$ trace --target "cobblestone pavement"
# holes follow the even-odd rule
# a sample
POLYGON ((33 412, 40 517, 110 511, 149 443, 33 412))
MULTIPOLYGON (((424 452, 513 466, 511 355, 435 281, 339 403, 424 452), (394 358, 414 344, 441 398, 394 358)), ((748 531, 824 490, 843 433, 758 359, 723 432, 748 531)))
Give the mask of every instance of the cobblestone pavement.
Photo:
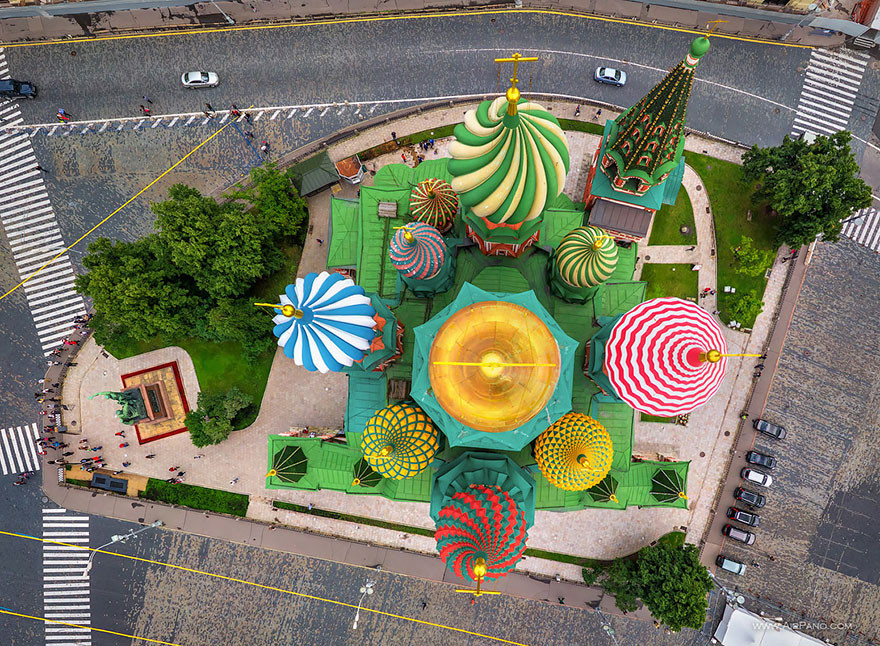
POLYGON ((880 563, 877 512, 880 507, 880 451, 876 440, 880 421, 880 379, 877 359, 880 343, 880 257, 844 238, 840 243, 819 245, 808 271, 763 417, 787 427, 789 437, 779 442, 758 438, 754 449, 779 457, 773 484, 768 491, 755 546, 742 547, 727 540, 724 552, 747 563, 757 562, 759 567, 750 569, 738 582, 749 592, 818 621, 850 624, 852 636, 847 638, 845 630, 809 630, 835 642, 857 643, 861 634, 880 642, 880 563))

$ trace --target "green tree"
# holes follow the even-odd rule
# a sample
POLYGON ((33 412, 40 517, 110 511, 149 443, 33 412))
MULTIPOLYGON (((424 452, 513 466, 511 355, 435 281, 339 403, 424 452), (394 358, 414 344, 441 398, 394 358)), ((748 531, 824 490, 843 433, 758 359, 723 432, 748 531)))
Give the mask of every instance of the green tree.
POLYGON ((182 272, 192 277, 198 287, 214 298, 232 297, 244 295, 257 280, 280 268, 284 258, 276 246, 277 231, 267 227, 250 213, 245 212, 244 205, 231 200, 219 205, 214 199, 200 195, 198 190, 178 183, 169 189, 169 200, 150 205, 157 217, 158 242, 172 263, 182 272))
POLYGON ((272 348, 275 342, 271 332, 272 328, 271 318, 261 309, 254 307, 250 299, 220 299, 208 312, 207 316, 208 332, 218 340, 228 342, 240 342, 244 352, 243 356, 248 362, 252 362, 262 353, 272 348))
POLYGON ((192 443, 199 448, 209 445, 218 444, 227 439, 234 426, 234 419, 249 408, 253 401, 251 397, 237 388, 233 388, 224 392, 199 392, 197 409, 189 412, 185 419, 186 426, 190 433, 192 443))
POLYGON ((82 263, 88 272, 76 277, 75 286, 79 293, 92 298, 97 314, 89 324, 95 331, 96 339, 101 345, 124 339, 147 340, 158 336, 168 339, 186 336, 191 332, 196 320, 205 315, 205 305, 202 298, 194 292, 192 281, 155 255, 152 235, 134 242, 112 242, 106 238, 101 238, 90 244, 82 263))
POLYGON ((622 612, 632 612, 638 608, 638 597, 640 589, 638 578, 638 570, 636 561, 630 558, 616 558, 606 572, 604 579, 600 582, 606 592, 614 596, 616 605, 622 612))
POLYGON ((271 237, 296 237, 302 234, 308 218, 307 201, 301 197, 287 174, 279 172, 274 162, 266 165, 252 168, 250 172, 251 187, 234 193, 228 197, 241 200, 253 205, 253 211, 271 237))
POLYGON ((781 146, 767 148, 754 146, 743 155, 743 176, 750 181, 761 180, 761 186, 752 197, 758 202, 765 201, 783 218, 777 229, 777 242, 796 247, 812 242, 820 233, 826 241, 837 242, 842 227, 841 221, 857 210, 869 206, 872 200, 870 187, 858 177, 859 168, 849 144, 852 133, 841 131, 829 137, 819 135, 813 144, 786 136, 781 146))
POLYGON ((771 267, 775 256, 774 252, 770 250, 758 249, 754 247, 752 238, 742 235, 739 244, 731 249, 737 262, 734 268, 736 272, 755 277, 763 275, 769 267, 771 267))
POLYGON ((729 311, 732 319, 745 324, 751 325, 763 309, 763 303, 754 290, 735 294, 730 297, 732 301, 729 306, 729 311))
POLYGON ((639 597, 654 617, 676 631, 686 627, 700 629, 706 620, 707 596, 713 585, 707 570, 700 562, 698 548, 692 544, 684 544, 681 548, 662 543, 651 547, 646 547, 639 551, 635 576, 638 581, 639 597))

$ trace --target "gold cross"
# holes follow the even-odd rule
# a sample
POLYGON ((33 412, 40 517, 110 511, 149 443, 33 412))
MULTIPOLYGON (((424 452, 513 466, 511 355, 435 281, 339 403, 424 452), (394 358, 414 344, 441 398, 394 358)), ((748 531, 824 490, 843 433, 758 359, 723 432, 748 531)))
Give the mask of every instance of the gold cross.
POLYGON ((720 24, 728 22, 727 20, 720 20, 708 21, 707 23, 708 33, 711 34, 715 31, 720 24), (712 25, 711 29, 708 25, 712 25))
POLYGON ((510 79, 512 87, 516 87, 516 84, 520 81, 517 77, 517 68, 519 62, 530 62, 539 60, 538 57, 524 57, 517 52, 508 58, 497 58, 493 60, 497 63, 511 62, 514 64, 513 73, 513 78, 510 79))

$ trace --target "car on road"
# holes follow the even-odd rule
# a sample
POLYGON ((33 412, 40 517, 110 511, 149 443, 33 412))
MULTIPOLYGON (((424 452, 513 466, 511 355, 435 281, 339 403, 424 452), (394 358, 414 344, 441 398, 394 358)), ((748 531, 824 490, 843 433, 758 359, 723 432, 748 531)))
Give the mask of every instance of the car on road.
POLYGON ((722 530, 722 533, 733 540, 743 543, 747 545, 751 545, 755 543, 756 538, 755 534, 746 530, 743 530, 730 524, 725 524, 722 530))
POLYGON ((623 71, 608 67, 601 66, 596 68, 594 75, 594 80, 601 83, 621 87, 625 85, 627 80, 627 75, 623 71))
POLYGON ((194 71, 185 73, 181 77, 182 84, 186 88, 215 87, 219 84, 219 78, 217 74, 212 72, 194 71))
POLYGON ((741 471, 741 477, 748 482, 767 488, 771 487, 772 481, 772 477, 768 474, 752 469, 748 467, 744 467, 741 471))
POLYGON ((746 490, 741 487, 737 487, 734 492, 735 499, 745 504, 753 509, 759 509, 764 507, 766 503, 766 497, 763 495, 746 490))
POLYGON ((727 511, 727 517, 732 520, 745 524, 752 527, 757 527, 761 518, 756 514, 739 509, 736 507, 729 507, 727 511))
POLYGON ((786 430, 784 428, 762 419, 756 419, 753 423, 753 427, 758 431, 776 439, 780 440, 785 438, 787 434, 786 430))
POLYGON ((739 575, 744 575, 746 570, 745 564, 719 554, 715 562, 717 566, 726 571, 739 575))
POLYGON ((0 82, 0 98, 11 98, 15 99, 20 98, 29 99, 33 99, 37 97, 37 89, 32 83, 10 79, 2 79, 0 82))
POLYGON ((748 463, 764 467, 771 470, 775 468, 777 464, 777 460, 775 457, 754 451, 747 451, 745 458, 748 463))

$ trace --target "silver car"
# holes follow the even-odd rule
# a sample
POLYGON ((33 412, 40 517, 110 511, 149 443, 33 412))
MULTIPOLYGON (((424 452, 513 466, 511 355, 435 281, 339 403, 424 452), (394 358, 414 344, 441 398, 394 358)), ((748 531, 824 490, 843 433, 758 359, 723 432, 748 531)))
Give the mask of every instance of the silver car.
POLYGON ((612 68, 599 66, 594 73, 594 80, 601 83, 622 87, 626 84, 627 76, 625 72, 612 68))
POLYGON ((185 88, 216 87, 219 83, 219 78, 217 74, 212 72, 193 71, 191 72, 184 73, 181 78, 182 83, 185 88))
POLYGON ((751 483, 767 488, 771 487, 772 481, 772 477, 768 474, 746 467, 741 470, 741 477, 751 483))

